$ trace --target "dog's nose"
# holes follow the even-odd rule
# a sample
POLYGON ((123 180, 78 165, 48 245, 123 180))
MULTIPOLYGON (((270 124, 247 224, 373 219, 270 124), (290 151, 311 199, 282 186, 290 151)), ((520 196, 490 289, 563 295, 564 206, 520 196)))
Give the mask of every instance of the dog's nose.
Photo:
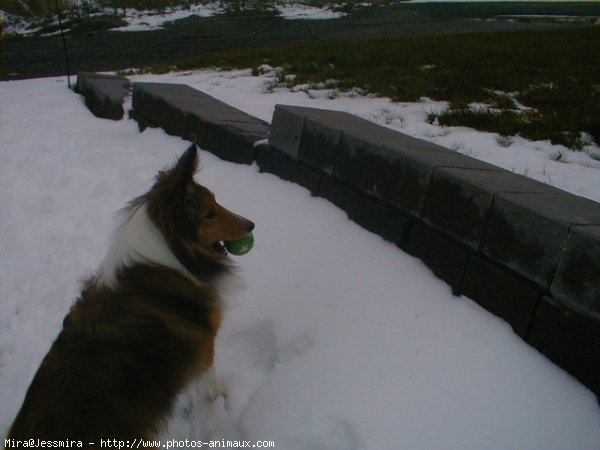
POLYGON ((230 213, 239 221, 240 225, 243 225, 247 233, 250 233, 255 228, 255 224, 251 221, 242 216, 239 215, 234 213, 230 213))

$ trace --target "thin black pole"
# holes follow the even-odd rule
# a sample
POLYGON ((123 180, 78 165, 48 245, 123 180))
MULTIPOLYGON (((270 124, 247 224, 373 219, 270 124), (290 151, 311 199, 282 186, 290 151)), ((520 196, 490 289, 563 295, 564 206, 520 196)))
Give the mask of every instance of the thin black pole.
POLYGON ((70 64, 69 55, 64 34, 63 26, 62 21, 61 15, 58 3, 58 0, 55 0, 55 6, 59 23, 60 33, 63 45, 65 56, 66 65, 68 81, 68 87, 71 88, 70 75, 70 64))

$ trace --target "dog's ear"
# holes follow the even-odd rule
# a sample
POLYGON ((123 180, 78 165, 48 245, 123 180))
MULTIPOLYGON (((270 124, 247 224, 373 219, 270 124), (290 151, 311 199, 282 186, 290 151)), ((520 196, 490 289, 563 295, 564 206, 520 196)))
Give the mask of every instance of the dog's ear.
POLYGON ((184 199, 189 187, 194 181, 194 175, 198 168, 198 150, 195 144, 192 144, 180 157, 177 161, 174 166, 167 170, 159 171, 156 181, 152 191, 156 195, 162 196, 167 203, 176 202, 184 199))
POLYGON ((191 181, 198 168, 198 150, 196 144, 194 143, 184 152, 177 162, 173 170, 178 173, 178 176, 186 180, 191 181))
POLYGON ((192 144, 182 155, 170 172, 170 177, 172 177, 172 193, 175 197, 182 198, 186 195, 187 189, 194 181, 194 176, 198 168, 198 150, 196 144, 192 144))

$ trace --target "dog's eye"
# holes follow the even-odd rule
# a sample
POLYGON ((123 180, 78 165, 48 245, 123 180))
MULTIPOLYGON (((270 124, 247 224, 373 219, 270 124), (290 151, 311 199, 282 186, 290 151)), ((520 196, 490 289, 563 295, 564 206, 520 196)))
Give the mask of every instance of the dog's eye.
POLYGON ((217 214, 216 211, 217 210, 211 210, 206 214, 205 219, 209 220, 215 218, 217 214))

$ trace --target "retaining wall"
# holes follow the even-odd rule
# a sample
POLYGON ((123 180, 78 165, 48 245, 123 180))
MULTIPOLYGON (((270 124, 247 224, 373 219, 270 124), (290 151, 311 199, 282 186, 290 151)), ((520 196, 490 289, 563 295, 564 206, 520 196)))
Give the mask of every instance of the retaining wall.
POLYGON ((350 219, 424 261, 436 275, 448 283, 455 294, 464 294, 509 323, 518 335, 576 377, 596 393, 600 395, 600 204, 577 196, 432 144, 377 125, 346 113, 291 106, 277 105, 271 125, 269 141, 254 145, 269 135, 268 124, 187 86, 134 82, 133 103, 136 117, 163 127, 169 133, 198 141, 200 146, 227 160, 245 163, 256 161, 260 169, 305 186, 312 194, 328 199, 347 213, 350 219))
POLYGON ((185 85, 157 83, 134 83, 132 105, 138 118, 160 126, 169 133, 196 142, 202 148, 210 151, 223 159, 238 163, 251 164, 255 159, 255 142, 268 138, 269 128, 267 123, 228 105, 202 92, 185 85))
POLYGON ((518 335, 574 375, 596 393, 600 395, 600 204, 418 139, 413 138, 345 113, 300 107, 278 105, 273 116, 269 146, 260 146, 256 160, 262 169, 305 186, 314 194, 328 199, 347 212, 349 218, 423 260, 435 274, 449 284, 455 294, 464 294, 509 323, 518 335))
POLYGON ((131 85, 127 78, 120 76, 100 74, 92 72, 79 72, 77 76, 77 83, 74 90, 85 98, 86 104, 92 113, 98 117, 116 120, 122 119, 124 115, 123 104, 124 98, 130 93, 131 85))

